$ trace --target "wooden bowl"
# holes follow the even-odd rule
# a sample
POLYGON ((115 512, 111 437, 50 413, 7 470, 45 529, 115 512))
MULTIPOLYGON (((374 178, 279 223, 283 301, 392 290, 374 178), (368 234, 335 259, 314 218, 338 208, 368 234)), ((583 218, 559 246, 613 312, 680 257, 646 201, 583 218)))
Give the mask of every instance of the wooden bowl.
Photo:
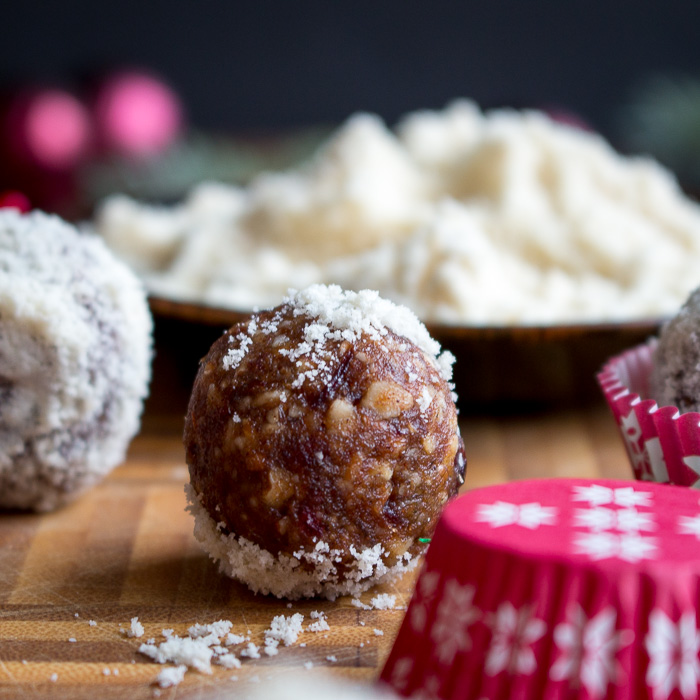
MULTIPOLYGON (((461 412, 468 413, 483 411, 508 413, 520 411, 525 407, 573 406, 602 400, 595 377, 606 360, 619 352, 643 342, 658 332, 663 319, 645 319, 621 323, 584 323, 548 326, 476 326, 427 323, 427 328, 443 347, 453 352, 457 359, 454 378, 461 412)), ((155 319, 156 363, 168 362, 187 388, 191 387, 200 360, 218 336, 236 322, 246 318, 249 313, 156 297, 150 297, 150 305, 155 319)))

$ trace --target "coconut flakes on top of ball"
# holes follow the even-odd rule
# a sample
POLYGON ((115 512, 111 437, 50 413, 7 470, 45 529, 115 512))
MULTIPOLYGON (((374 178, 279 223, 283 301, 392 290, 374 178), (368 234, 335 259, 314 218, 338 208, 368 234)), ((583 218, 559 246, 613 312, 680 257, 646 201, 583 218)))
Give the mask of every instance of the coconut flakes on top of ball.
POLYGON ((373 585, 414 567, 441 509, 463 481, 465 459, 450 382, 453 357, 441 350, 412 312, 383 299, 374 291, 352 292, 316 284, 300 292, 291 292, 279 307, 254 314, 250 320, 235 325, 215 343, 202 363, 192 390, 184 437, 191 482, 187 488, 191 511, 195 516, 195 535, 225 573, 246 583, 253 591, 285 597, 356 595, 373 585))

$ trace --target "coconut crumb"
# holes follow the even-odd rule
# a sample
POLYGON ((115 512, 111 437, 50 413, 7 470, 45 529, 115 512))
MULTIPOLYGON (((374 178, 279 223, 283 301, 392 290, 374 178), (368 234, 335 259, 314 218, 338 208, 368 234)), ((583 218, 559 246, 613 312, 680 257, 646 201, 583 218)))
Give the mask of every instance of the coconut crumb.
POLYGON ((245 636, 232 633, 228 633, 226 637, 226 645, 235 645, 243 643, 250 640, 245 636))
POLYGON ((50 681, 55 683, 58 679, 58 675, 57 673, 53 673, 49 678, 50 681))
POLYGON ((250 641, 245 649, 240 652, 240 656, 249 658, 253 659, 257 659, 261 658, 259 651, 259 647, 250 641))
POLYGON ((317 621, 313 623, 307 627, 307 631, 316 633, 329 630, 330 628, 326 617, 324 612, 320 611, 313 611, 309 614, 311 618, 317 621))
POLYGON ((155 682, 162 688, 166 688, 178 685, 184 680, 185 673, 187 672, 187 666, 183 664, 177 666, 165 668, 157 675, 155 682))
POLYGON ((326 655, 326 660, 332 663, 333 663, 337 662, 337 657, 334 655, 328 655, 327 657, 326 655))
POLYGON ((375 636, 382 636, 384 635, 384 631, 380 629, 374 628, 373 631, 375 636))
POLYGON ((139 653, 149 657, 158 663, 167 663, 184 664, 206 674, 212 673, 211 664, 213 653, 207 642, 207 638, 193 639, 189 637, 180 637, 173 635, 159 645, 142 644, 138 649, 139 653))
POLYGON ((72 637, 68 639, 69 644, 70 643, 77 643, 77 642, 76 638, 72 637))
POLYGON ((350 549, 354 559, 342 580, 338 574, 336 564, 342 554, 339 550, 331 550, 326 542, 318 542, 312 551, 299 550, 292 556, 284 554, 277 556, 242 537, 221 532, 214 521, 201 503, 201 498, 190 484, 185 484, 185 490, 189 504, 186 509, 195 517, 194 535, 206 552, 215 560, 226 575, 241 580, 255 593, 274 595, 279 598, 298 599, 304 597, 322 596, 332 600, 344 595, 357 596, 378 583, 391 581, 415 568, 419 561, 418 557, 401 559, 389 569, 382 559, 384 553, 381 544, 362 550, 350 549), (313 568, 301 567, 300 563, 311 564, 313 568))
POLYGON ((241 668, 241 662, 232 652, 228 652, 218 656, 215 660, 216 664, 217 664, 227 669, 236 669, 241 668))
POLYGON ((396 605, 396 595, 383 593, 378 595, 371 599, 370 604, 373 609, 380 610, 386 610, 395 609, 396 605))
POLYGON ((279 651, 278 647, 279 643, 277 640, 271 639, 266 639, 264 647, 264 653, 268 656, 273 656, 278 655, 279 651))
POLYGON ((138 638, 144 635, 144 627, 139 621, 138 617, 132 617, 130 627, 128 630, 121 630, 129 637, 134 638, 138 638))
POLYGON ((304 667, 308 670, 312 669, 314 666, 313 662, 309 661, 308 661, 304 663, 304 667))
POLYGON ((92 627, 98 626, 96 621, 91 619, 91 620, 88 621, 88 625, 92 627))
POLYGON ((283 615, 275 616, 272 621, 269 629, 265 630, 264 634, 267 645, 269 640, 275 640, 283 643, 286 647, 296 642, 302 630, 302 624, 305 617, 300 613, 296 613, 288 617, 283 615))

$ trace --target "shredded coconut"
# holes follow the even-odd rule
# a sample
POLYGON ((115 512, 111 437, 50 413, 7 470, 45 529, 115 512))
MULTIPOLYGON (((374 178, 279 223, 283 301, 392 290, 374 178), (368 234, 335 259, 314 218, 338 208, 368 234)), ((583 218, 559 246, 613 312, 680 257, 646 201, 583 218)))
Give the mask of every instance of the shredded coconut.
POLYGON ((249 640, 245 636, 232 633, 228 633, 226 637, 226 645, 235 645, 240 644, 249 640))
POLYGON ((313 611, 309 614, 311 618, 316 620, 316 622, 312 623, 307 627, 307 631, 318 633, 319 632, 326 631, 330 629, 325 613, 321 611, 313 611))
POLYGON ((158 674, 155 682, 162 688, 166 688, 178 685, 183 681, 185 674, 187 670, 187 666, 183 664, 177 666, 165 668, 158 674))
POLYGON ((180 638, 174 634, 159 645, 142 644, 137 651, 159 663, 169 663, 182 664, 194 668, 203 673, 211 673, 211 663, 213 652, 206 642, 206 638, 193 639, 189 637, 180 638))
POLYGON ((123 461, 129 441, 137 431, 150 373, 152 322, 143 287, 131 271, 110 252, 99 238, 81 233, 57 217, 38 212, 22 215, 12 209, 0 209, 0 376, 3 382, 0 418, 0 507, 45 511, 54 509, 100 481, 112 468, 123 461))
POLYGON ((131 620, 130 627, 128 630, 124 630, 128 637, 137 638, 143 636, 144 632, 144 627, 139 621, 138 617, 132 617, 131 620))
POLYGON ((227 652, 219 655, 215 660, 217 664, 227 669, 234 669, 241 668, 241 663, 239 659, 231 652, 227 652))
POLYGON ((254 659, 258 659, 261 658, 259 652, 259 647, 251 642, 240 652, 240 656, 246 657, 254 659))
POLYGON ((192 638, 204 637, 211 635, 219 638, 228 634, 232 627, 232 622, 227 620, 220 620, 213 623, 204 625, 200 624, 195 624, 188 629, 188 633, 192 638))
POLYGON ((97 622, 93 620, 89 620, 88 623, 88 625, 92 627, 97 626, 97 622))
POLYGON ((97 212, 96 227, 115 251, 133 265, 156 294, 241 309, 277 305, 287 288, 332 281, 351 289, 371 288, 414 309, 423 320, 477 324, 549 323, 671 316, 696 285, 700 251, 700 209, 683 195, 672 174, 649 159, 620 157, 599 135, 562 125, 534 111, 496 110, 485 114, 473 103, 461 99, 440 112, 420 111, 407 115, 392 133, 376 116, 353 115, 306 164, 287 172, 259 175, 244 189, 202 184, 183 203, 171 208, 140 205, 121 196, 108 199, 97 212))
POLYGON ((394 609, 396 605, 396 595, 383 593, 384 594, 379 594, 371 599, 370 603, 372 607, 377 610, 387 610, 394 609))
POLYGON ((267 644, 269 640, 275 640, 282 643, 286 646, 293 644, 297 639, 302 630, 302 625, 304 617, 302 613, 296 613, 288 617, 281 615, 275 616, 272 621, 269 629, 265 630, 264 634, 267 644))
POLYGON ((242 579, 255 593, 272 594, 279 598, 295 599, 320 595, 332 600, 343 595, 358 595, 378 583, 391 581, 414 569, 420 558, 401 559, 389 569, 381 560, 382 549, 380 544, 362 551, 353 551, 355 560, 343 580, 339 579, 334 562, 337 555, 334 551, 324 551, 323 543, 318 543, 312 552, 298 551, 293 557, 283 554, 276 556, 242 537, 221 532, 200 501, 199 497, 190 484, 185 484, 185 490, 188 501, 187 509, 195 518, 194 535, 206 552, 218 562, 222 571, 232 577, 242 579), (301 560, 315 565, 311 571, 299 567, 301 560))

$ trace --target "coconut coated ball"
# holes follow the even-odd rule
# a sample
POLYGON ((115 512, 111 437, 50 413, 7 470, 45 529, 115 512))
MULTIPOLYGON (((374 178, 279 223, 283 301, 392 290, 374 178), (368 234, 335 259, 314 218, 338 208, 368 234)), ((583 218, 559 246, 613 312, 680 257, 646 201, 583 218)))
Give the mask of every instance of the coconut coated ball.
POLYGON ((134 275, 108 251, 100 239, 82 233, 57 217, 38 212, 23 215, 13 209, 0 210, 0 508, 52 510, 95 484, 124 458, 128 444, 137 430, 150 376, 152 322, 143 288, 134 275))
POLYGON ((700 412, 700 287, 692 293, 676 315, 662 327, 654 354, 654 362, 650 382, 651 397, 655 399, 660 406, 675 406, 682 412, 700 412))
POLYGON ((199 369, 188 408, 184 438, 191 480, 188 490, 197 538, 227 574, 240 580, 255 591, 285 597, 355 595, 375 583, 414 567, 442 508, 462 482, 466 464, 451 387, 451 353, 444 353, 411 311, 380 298, 376 292, 346 292, 335 286, 316 285, 288 296, 282 305, 235 325, 214 343, 199 369))

